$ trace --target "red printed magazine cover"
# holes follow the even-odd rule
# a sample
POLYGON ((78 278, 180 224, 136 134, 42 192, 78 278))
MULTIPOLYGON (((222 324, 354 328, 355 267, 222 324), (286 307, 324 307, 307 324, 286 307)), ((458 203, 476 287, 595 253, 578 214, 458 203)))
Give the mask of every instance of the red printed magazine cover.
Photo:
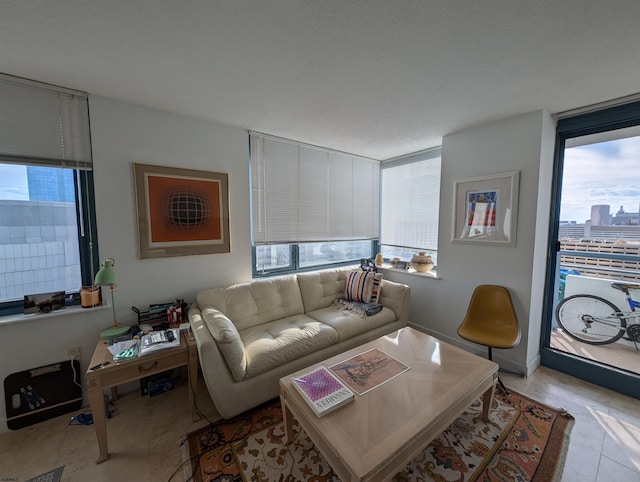
POLYGON ((322 416, 344 405, 354 399, 354 394, 348 387, 327 369, 324 367, 320 367, 302 376, 293 379, 293 384, 307 402, 318 416, 322 416))

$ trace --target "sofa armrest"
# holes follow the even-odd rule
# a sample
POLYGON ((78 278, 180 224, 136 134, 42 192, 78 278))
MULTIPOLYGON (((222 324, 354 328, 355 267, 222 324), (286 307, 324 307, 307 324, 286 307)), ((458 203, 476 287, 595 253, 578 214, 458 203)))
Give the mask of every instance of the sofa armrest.
POLYGON ((228 383, 233 381, 230 371, 226 370, 218 370, 218 367, 225 365, 224 358, 215 341, 212 335, 208 329, 202 317, 201 311, 196 307, 192 306, 188 312, 188 316, 192 332, 195 339, 201 368, 205 377, 205 381, 208 379, 207 375, 219 371, 228 373, 228 383), (215 369, 210 368, 215 366, 215 369))
POLYGON ((410 306, 410 286, 383 279, 381 285, 379 303, 393 310, 398 321, 408 322, 410 306))
POLYGON ((209 306, 202 308, 199 314, 196 311, 190 319, 201 323, 202 328, 203 338, 212 337, 218 349, 221 353, 235 381, 239 382, 243 380, 245 376, 247 368, 247 358, 244 344, 234 323, 221 311, 209 306))
POLYGON ((225 407, 229 404, 233 405, 238 396, 236 392, 244 393, 237 388, 240 384, 235 381, 217 344, 202 318, 200 310, 196 307, 192 307, 189 311, 189 320, 198 351, 198 358, 204 381, 212 401, 222 416, 228 419, 231 414, 225 407))

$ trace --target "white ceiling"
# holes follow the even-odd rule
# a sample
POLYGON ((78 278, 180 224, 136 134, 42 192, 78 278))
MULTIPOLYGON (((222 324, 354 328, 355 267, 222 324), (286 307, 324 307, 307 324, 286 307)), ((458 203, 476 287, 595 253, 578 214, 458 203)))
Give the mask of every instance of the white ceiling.
POLYGON ((442 135, 470 126, 541 108, 554 113, 640 92, 640 0, 253 0, 0 0, 0 71, 192 117, 219 122, 378 159, 391 158, 441 144, 442 135))

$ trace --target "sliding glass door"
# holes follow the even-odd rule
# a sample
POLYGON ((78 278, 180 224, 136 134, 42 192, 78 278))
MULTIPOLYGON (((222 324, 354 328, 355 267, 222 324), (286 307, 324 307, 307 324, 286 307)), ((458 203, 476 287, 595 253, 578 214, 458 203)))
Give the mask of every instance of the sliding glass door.
POLYGON ((542 342, 542 364, 640 399, 640 103, 634 103, 558 120, 551 220, 548 257, 544 328, 542 342), (631 300, 638 300, 638 309, 631 300))

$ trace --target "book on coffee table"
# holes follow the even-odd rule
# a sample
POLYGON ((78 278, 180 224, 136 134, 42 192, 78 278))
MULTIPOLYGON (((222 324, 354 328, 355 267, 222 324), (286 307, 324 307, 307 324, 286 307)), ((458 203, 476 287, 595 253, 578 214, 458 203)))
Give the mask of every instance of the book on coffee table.
POLYGON ((339 363, 329 366, 330 371, 334 374, 354 392, 360 396, 398 376, 411 368, 378 348, 373 348, 339 363))
POLYGON ((341 381, 325 367, 319 367, 310 372, 298 377, 293 378, 293 385, 300 393, 317 415, 321 417, 348 403, 354 399, 354 393, 341 381))

